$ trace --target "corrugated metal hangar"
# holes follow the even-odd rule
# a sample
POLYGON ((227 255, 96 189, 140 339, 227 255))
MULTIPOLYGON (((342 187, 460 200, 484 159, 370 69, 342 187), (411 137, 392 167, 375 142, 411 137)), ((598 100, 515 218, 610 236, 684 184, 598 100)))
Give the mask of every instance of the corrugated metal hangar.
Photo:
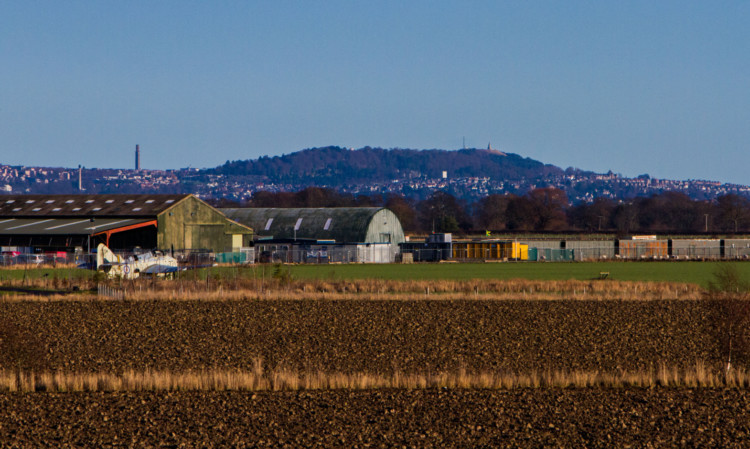
POLYGON ((252 229, 229 219, 216 209, 192 195, 3 195, 0 199, 0 246, 32 248, 38 251, 71 251, 77 247, 87 252, 101 242, 113 249, 129 250, 135 247, 164 250, 208 250, 217 252, 237 250, 241 247, 250 246, 252 241, 252 229))
POLYGON ((261 257, 261 261, 308 262, 393 262, 399 250, 398 244, 405 241, 404 231, 398 218, 393 212, 385 208, 373 207, 342 207, 340 208, 234 208, 220 209, 227 217, 254 229, 256 236, 256 253, 261 257))

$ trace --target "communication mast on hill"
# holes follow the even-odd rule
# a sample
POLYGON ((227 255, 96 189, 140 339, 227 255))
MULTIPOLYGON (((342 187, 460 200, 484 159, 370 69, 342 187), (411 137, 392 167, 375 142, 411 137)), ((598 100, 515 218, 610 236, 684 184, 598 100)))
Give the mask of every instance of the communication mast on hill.
POLYGON ((135 170, 138 171, 141 169, 140 160, 140 155, 139 146, 140 145, 136 144, 135 151, 135 170))

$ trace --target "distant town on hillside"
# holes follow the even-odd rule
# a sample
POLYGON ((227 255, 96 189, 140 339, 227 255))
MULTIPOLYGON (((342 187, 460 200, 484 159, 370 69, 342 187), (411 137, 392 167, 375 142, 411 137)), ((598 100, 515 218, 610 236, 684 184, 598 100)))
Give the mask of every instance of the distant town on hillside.
POLYGON ((396 194, 417 200, 426 198, 436 191, 443 191, 463 200, 474 201, 492 194, 524 194, 538 188, 553 187, 564 191, 571 203, 590 202, 597 198, 621 200, 669 192, 683 193, 694 200, 711 200, 727 194, 750 196, 750 187, 703 180, 677 180, 655 179, 645 174, 631 179, 614 173, 596 173, 575 168, 564 169, 515 154, 492 149, 428 150, 366 148, 354 149, 330 146, 303 150, 285 155, 238 161, 228 161, 219 167, 202 169, 188 168, 168 170, 38 167, 0 165, 0 193, 56 194, 81 192, 93 193, 191 193, 203 199, 221 199, 240 203, 247 202, 258 192, 294 192, 313 186, 327 188, 355 196, 396 194))

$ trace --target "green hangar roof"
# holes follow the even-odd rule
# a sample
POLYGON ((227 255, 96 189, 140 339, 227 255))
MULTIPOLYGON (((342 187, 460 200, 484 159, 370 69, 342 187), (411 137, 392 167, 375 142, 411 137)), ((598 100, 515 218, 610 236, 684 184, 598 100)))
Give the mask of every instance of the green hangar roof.
POLYGON ((315 240, 331 240, 337 243, 400 243, 406 240, 400 222, 394 213, 386 208, 369 207, 343 207, 341 208, 230 208, 220 209, 227 217, 252 228, 258 238, 270 238, 276 240, 308 239, 315 240))

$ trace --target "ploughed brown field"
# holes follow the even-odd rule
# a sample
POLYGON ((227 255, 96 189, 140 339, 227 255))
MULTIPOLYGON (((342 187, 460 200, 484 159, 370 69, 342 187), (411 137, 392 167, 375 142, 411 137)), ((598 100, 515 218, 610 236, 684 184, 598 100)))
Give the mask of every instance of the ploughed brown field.
POLYGON ((745 389, 586 389, 452 390, 333 390, 286 392, 257 392, 32 393, 0 395, 0 446, 32 447, 49 446, 84 447, 421 447, 684 447, 747 447, 750 437, 750 393, 745 389))
MULTIPOLYGON (((661 366, 688 368, 699 362, 719 373, 726 362, 720 307, 708 300, 591 301, 527 300, 308 300, 162 300, 4 301, 0 303, 0 369, 7 372, 122 373, 129 370, 182 372, 213 370, 255 370, 260 362, 267 371, 283 369, 299 373, 367 373, 384 376, 454 372, 528 373, 560 370, 596 372, 649 371, 661 366)), ((667 387, 648 388, 627 387, 474 389, 469 388, 335 389, 279 391, 200 391, 0 392, 0 446, 71 445, 82 446, 133 445, 286 447, 358 447, 538 446, 601 447, 687 445, 743 448, 750 444, 750 392, 749 388, 667 387)))
POLYGON ((251 369, 258 358, 267 369, 282 367, 300 371, 313 370, 386 374, 395 372, 422 373, 459 370, 525 372, 551 370, 594 370, 605 371, 650 369, 664 363, 671 367, 694 366, 697 360, 718 368, 724 359, 720 346, 717 308, 708 301, 507 301, 485 300, 443 301, 439 300, 389 301, 366 300, 156 301, 43 301, 0 302, 0 328, 4 334, 0 369, 60 370, 93 372, 153 369, 179 371, 218 368, 251 369))

